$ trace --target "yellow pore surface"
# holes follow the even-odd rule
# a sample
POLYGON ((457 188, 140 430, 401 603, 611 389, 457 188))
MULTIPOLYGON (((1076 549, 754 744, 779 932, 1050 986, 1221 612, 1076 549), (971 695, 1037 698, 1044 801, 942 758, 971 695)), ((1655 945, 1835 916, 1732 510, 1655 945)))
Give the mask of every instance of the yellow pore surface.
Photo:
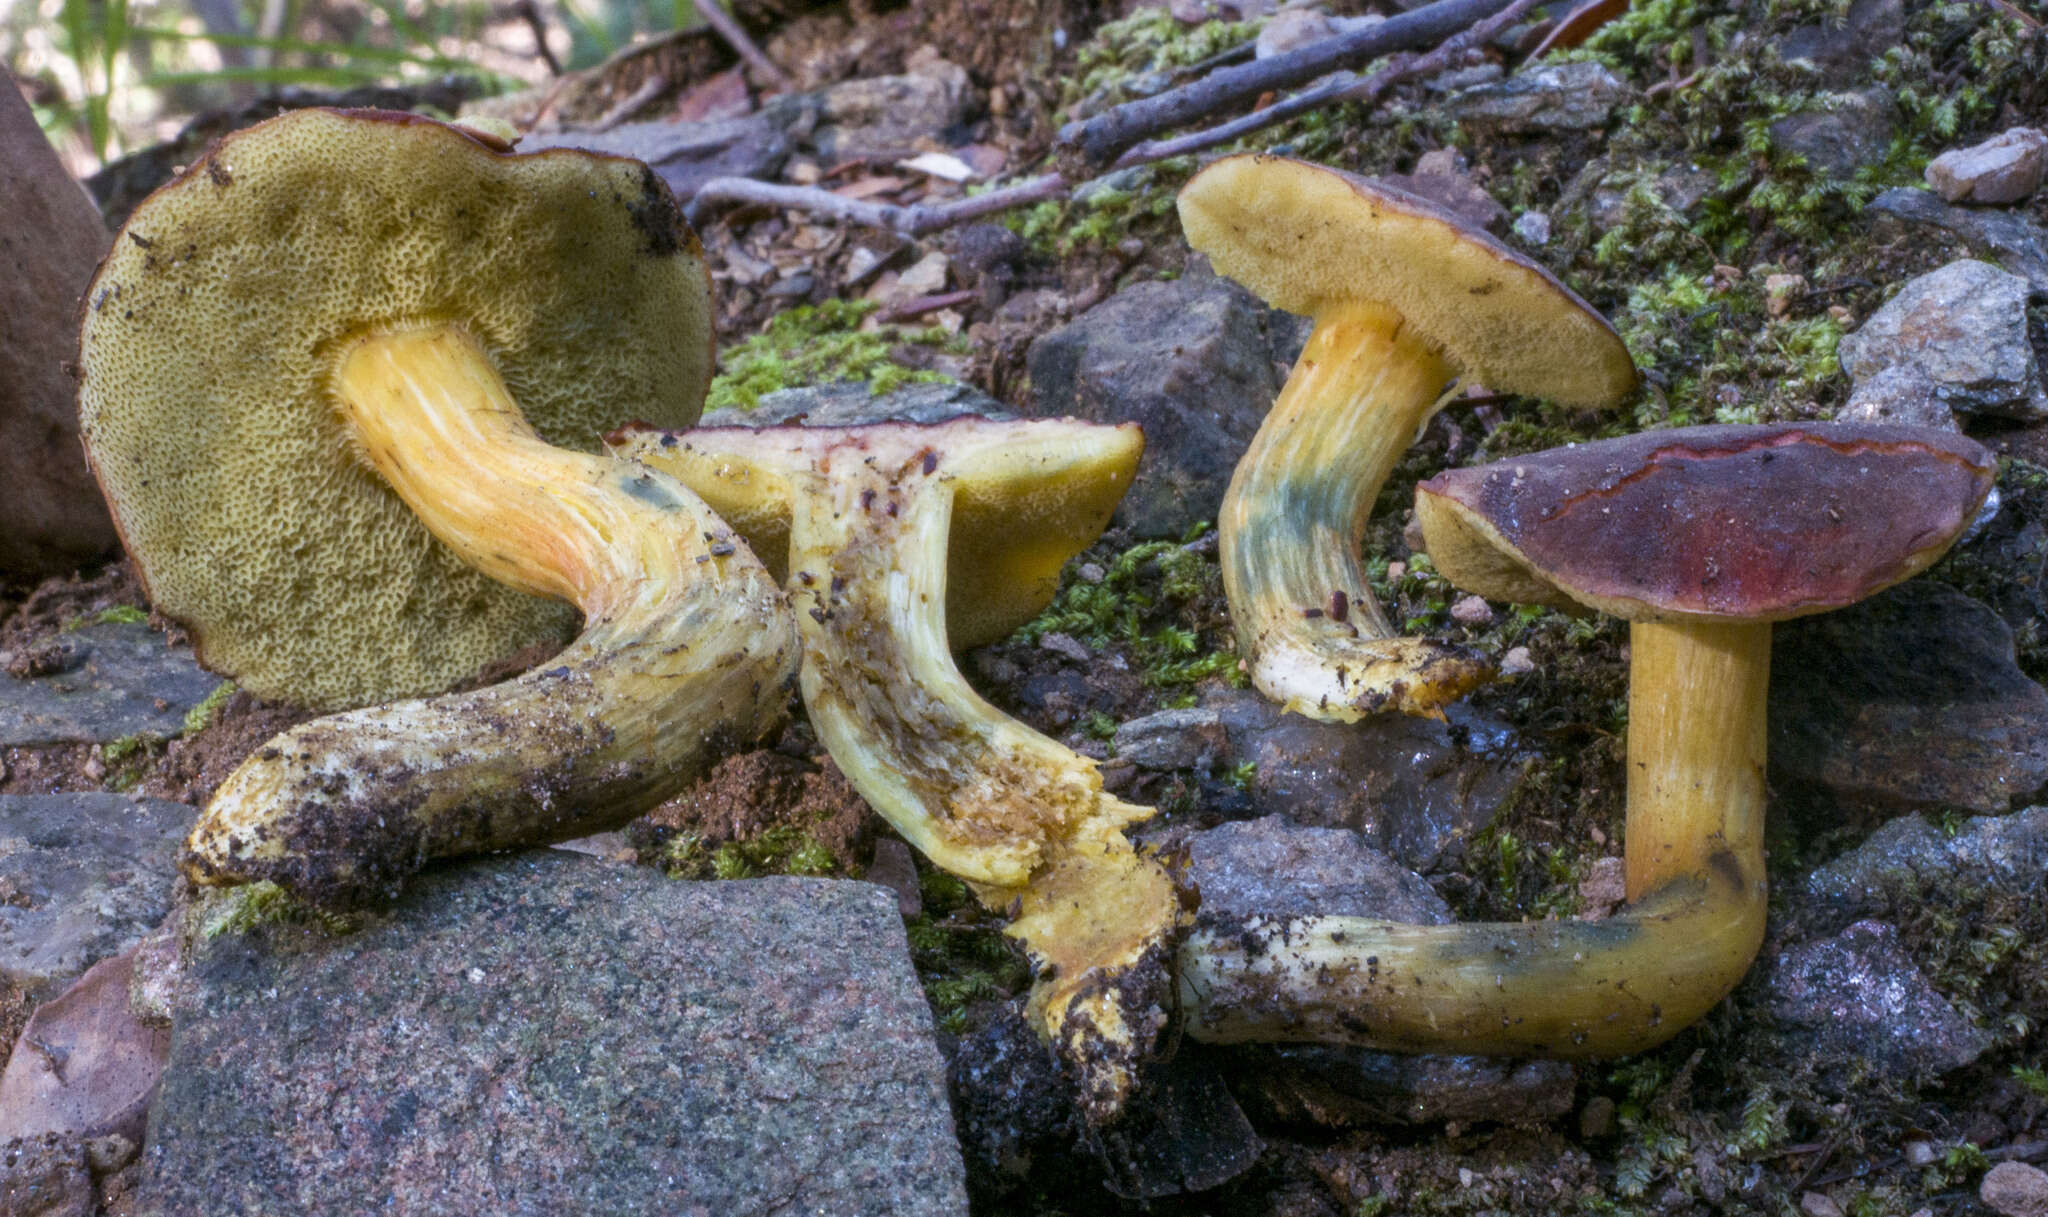
POLYGON ((1219 270, 1282 310, 1313 316, 1344 301, 1364 300, 1389 306, 1465 375, 1497 391, 1531 394, 1587 407, 1613 405, 1634 388, 1635 372, 1624 345, 1599 314, 1535 263, 1419 199, 1321 165, 1248 153, 1223 159, 1200 171, 1183 189, 1177 202, 1186 238, 1219 270))
POLYGON ((698 416, 711 368, 709 289, 701 253, 663 184, 640 163, 570 151, 508 155, 457 129, 410 115, 304 110, 232 135, 136 211, 88 292, 82 341, 81 416, 89 455, 157 608, 187 625, 205 662, 260 694, 328 710, 441 691, 531 643, 567 637, 573 611, 490 582, 433 539, 364 461, 331 396, 334 357, 349 336, 391 328, 453 323, 478 338, 540 436, 557 445, 595 453, 603 431, 635 417, 685 427, 698 416))

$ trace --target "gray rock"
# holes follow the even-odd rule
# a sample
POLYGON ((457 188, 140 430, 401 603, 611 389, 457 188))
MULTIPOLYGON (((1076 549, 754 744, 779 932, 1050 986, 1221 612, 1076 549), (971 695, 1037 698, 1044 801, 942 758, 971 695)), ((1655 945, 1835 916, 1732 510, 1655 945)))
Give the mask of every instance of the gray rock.
POLYGON ((1953 410, 1942 398, 1940 385, 1915 366, 1904 364, 1883 368, 1854 384, 1849 399, 1836 415, 1837 421, 1912 425, 1952 431, 1961 430, 1953 410))
POLYGON ((1984 1204, 2004 1217, 2048 1217, 2048 1172, 2025 1162, 2007 1161, 1994 1165, 1980 1182, 1979 1197, 1984 1204))
POLYGON ((1951 587, 1919 579, 1848 609, 1781 624, 1774 637, 1769 750, 1777 777, 1819 788, 1841 805, 1860 808, 2004 810, 2048 783, 2048 693, 2017 669, 2012 631, 1994 611, 1951 587))
POLYGON ((1307 333, 1300 320, 1266 308, 1239 286, 1206 274, 1166 282, 1148 281, 1125 288, 1075 320, 1038 338, 1029 348, 1030 412, 1039 416, 1070 416, 1104 422, 1138 422, 1146 434, 1146 448, 1134 486, 1117 510, 1116 521, 1143 537, 1180 536, 1194 523, 1214 519, 1234 467, 1251 440, 1285 377, 1275 365, 1291 363, 1307 333))
POLYGON ((1438 1121, 1528 1123, 1553 1121, 1571 1111, 1578 1070, 1567 1062, 1442 1055, 1385 1053, 1341 1045, 1251 1045, 1231 1051, 1228 1073, 1236 1090, 1262 1119, 1337 1129, 1386 1124, 1420 1124, 1438 1121))
POLYGON ((127 950, 168 915, 176 874, 176 857, 197 811, 183 804, 101 792, 30 796, 0 796, 0 978, 34 995, 54 992, 100 960, 127 950))
POLYGON ((56 641, 73 650, 56 672, 20 680, 0 674, 0 746, 38 746, 61 743, 108 743, 128 737, 171 738, 182 732, 185 715, 222 684, 220 678, 202 670, 188 648, 170 646, 162 635, 140 623, 105 622, 69 631, 56 641))
POLYGON ((1581 199, 1595 228, 1604 233, 1625 221, 1630 195, 1639 184, 1649 197, 1678 217, 1688 215, 1718 186, 1718 177, 1713 171, 1690 164, 1655 165, 1654 173, 1612 174, 1605 161, 1595 160, 1586 167, 1567 190, 1567 205, 1581 199))
POLYGON ((1912 228, 1930 228, 1945 232, 1963 242, 1978 254, 2027 279, 2036 297, 2048 296, 2048 231, 2010 211, 1974 209, 1946 203, 1930 191, 1900 186, 1884 192, 1868 204, 1865 211, 1880 223, 1896 223, 1912 228))
POLYGON ((787 1213, 958 1214, 966 1212, 963 1176, 927 1005, 910 966, 894 895, 870 884, 780 878, 730 883, 684 883, 547 850, 424 874, 398 904, 343 938, 277 924, 196 943, 151 1130, 137 1212, 151 1217, 238 1212, 476 1214, 787 1213))
POLYGON ((1536 246, 1542 246, 1550 241, 1552 234, 1552 223, 1547 213, 1535 210, 1528 210, 1518 215, 1512 226, 1513 233, 1525 243, 1536 246))
POLYGON ((1779 155, 1800 155, 1814 172, 1832 178, 1849 178, 1861 167, 1878 163, 1885 156, 1897 125, 1897 105, 1889 91, 1879 86, 1858 91, 1823 94, 1806 108, 1773 122, 1769 130, 1770 145, 1779 155))
POLYGON ((780 390, 764 395, 753 409, 722 408, 705 414, 698 425, 766 427, 798 422, 808 426, 850 426, 889 421, 933 423, 967 414, 1005 420, 1016 416, 999 402, 971 386, 953 381, 912 383, 883 394, 875 394, 862 382, 841 382, 780 390))
POLYGON ((1426 870, 1453 846, 1488 825, 1518 778, 1519 768, 1504 726, 1460 706, 1451 708, 1447 722, 1384 714, 1350 724, 1321 722, 1283 712, 1251 694, 1235 694, 1222 705, 1237 755, 1257 766, 1249 794, 1260 814, 1282 814, 1306 826, 1345 828, 1360 834, 1367 845, 1389 854, 1405 866, 1426 870))
POLYGON ((1587 130, 1605 125, 1615 108, 1630 95, 1628 84, 1602 64, 1587 61, 1537 66, 1497 82, 1465 90, 1447 102, 1449 115, 1460 122, 1502 133, 1587 130))
POLYGON ((2016 127, 1971 147, 1945 152, 1929 163, 1925 171, 1926 183, 1950 203, 2006 204, 2023 200, 2039 188, 2048 164, 2048 133, 2032 128, 2016 127))
POLYGON ((97 1209, 84 1146, 76 1139, 53 1133, 39 1137, 18 1139, 0 1146, 0 1212, 12 1217, 92 1217, 97 1209))
POLYGON ((1119 724, 1114 737, 1115 755, 1144 769, 1159 771, 1186 769, 1208 772, 1229 753, 1230 742, 1220 714, 1211 708, 1186 708, 1161 711, 1119 724))
POLYGON ((1909 281, 1855 332, 1843 338, 1839 350, 1841 364, 1857 383, 1848 410, 1874 419, 1885 408, 1910 415, 1915 409, 1896 404, 1929 398, 1954 411, 2032 421, 2048 416, 2048 394, 2044 394, 2036 354, 2028 337, 2028 281, 1982 261, 1960 260, 1909 281), (1863 385, 1888 372, 1883 384, 1863 385))
POLYGON ((1460 169, 1444 169, 1428 173, 1419 169, 1415 174, 1384 174, 1372 180, 1419 197, 1459 217, 1478 230, 1498 231, 1507 218, 1507 211, 1485 190, 1460 169))
POLYGON ((1779 46, 1780 59, 1788 63, 1805 60, 1820 72, 1823 83, 1833 86, 1846 85, 1865 73, 1870 61, 1901 42, 1905 27, 1905 8, 1903 0, 1855 0, 1842 20, 1830 19, 1788 31, 1779 46))
POLYGON ((687 203, 704 183, 715 177, 773 178, 779 172, 793 149, 786 122, 796 111, 790 106, 740 118, 697 122, 627 122, 604 132, 570 131, 525 136, 517 145, 522 152, 558 147, 571 147, 639 159, 651 165, 680 201, 687 203))
POLYGON ((1992 1037, 1972 1024, 1934 990, 1904 950, 1891 924, 1861 920, 1833 937, 1801 943, 1776 955, 1760 982, 1766 1007, 1807 1056, 1816 1060, 1822 1077, 1852 1089, 1859 1069, 1926 1077, 1966 1066, 1992 1046, 1992 1037))
POLYGON ((1340 829, 1301 827, 1279 815, 1253 821, 1230 823, 1179 837, 1188 852, 1187 880, 1201 893, 1200 913, 1225 917, 1335 915, 1379 918, 1417 924, 1447 924, 1455 919, 1450 908, 1426 881, 1365 844, 1356 832, 1340 829))
POLYGON ((2025 809, 2008 815, 1969 817, 1949 835, 1916 815, 1901 816, 1884 823, 1859 846, 1811 871, 1805 885, 1809 897, 1845 915, 1880 911, 1894 898, 1916 899, 1923 892, 1939 891, 1958 881, 1982 878, 2005 884, 2037 884, 2048 869, 2048 806, 2025 809))
POLYGON ((965 120, 972 91, 966 70, 943 60, 931 60, 907 75, 855 78, 825 89, 819 98, 821 124, 810 140, 824 160, 843 162, 865 157, 892 158, 914 155, 921 142, 940 138, 965 120))

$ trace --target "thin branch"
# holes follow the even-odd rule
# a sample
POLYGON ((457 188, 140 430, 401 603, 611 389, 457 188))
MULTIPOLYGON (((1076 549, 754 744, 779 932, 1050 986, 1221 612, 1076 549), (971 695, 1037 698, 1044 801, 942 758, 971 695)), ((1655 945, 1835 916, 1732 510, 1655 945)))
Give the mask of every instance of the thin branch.
POLYGON ((656 71, 631 93, 613 105, 587 129, 595 134, 611 130, 625 121, 668 87, 669 82, 666 74, 656 71))
POLYGON ((694 0, 696 10, 706 24, 752 67, 765 76, 778 89, 787 90, 792 87, 792 80, 750 37, 732 14, 728 12, 718 0, 694 0))
POLYGON ((1484 45, 1543 0, 1513 0, 1506 8, 1455 34, 1426 54, 1396 56, 1394 61, 1365 79, 1349 71, 1335 73, 1321 84, 1275 104, 1218 125, 1168 140, 1150 140, 1134 145, 1120 156, 1112 168, 1120 169, 1187 154, 1234 141, 1251 132, 1342 101, 1375 102, 1397 83, 1443 70, 1472 47, 1484 45))
POLYGON ((1353 63, 1436 43, 1506 8, 1512 0, 1437 0, 1429 4, 1376 24, 1353 30, 1268 59, 1222 70, 1180 88, 1126 104, 1061 129, 1057 145, 1062 158, 1087 170, 1110 164, 1132 144, 1209 114, 1250 103, 1265 93, 1300 86, 1353 63))
POLYGON ((789 186, 740 177, 716 177, 701 186, 684 209, 691 224, 700 226, 711 202, 755 204, 796 210, 848 223, 919 236, 1024 205, 1064 196, 1066 180, 1055 172, 1035 177, 1005 188, 936 205, 896 205, 854 199, 813 187, 789 186))

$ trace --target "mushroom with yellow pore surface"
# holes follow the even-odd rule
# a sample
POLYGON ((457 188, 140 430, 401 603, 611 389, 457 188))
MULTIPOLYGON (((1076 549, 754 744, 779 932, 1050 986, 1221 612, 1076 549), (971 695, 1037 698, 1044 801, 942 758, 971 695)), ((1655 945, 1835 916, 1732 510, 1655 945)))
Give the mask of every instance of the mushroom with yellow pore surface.
POLYGON ((1609 920, 1425 927, 1346 917, 1252 919, 1248 924, 1197 926, 1181 950, 1182 999, 1193 1037, 1212 1040, 1332 1040, 1392 1049, 1575 1056, 1617 1056, 1655 1046, 1702 1016, 1744 976, 1763 937, 1766 905, 1763 842, 1770 622, 1844 607, 1925 569, 1966 529, 1990 490, 1995 469, 1987 451, 1954 433, 1907 427, 1796 424, 1704 427, 1634 435, 1443 473, 1417 487, 1417 512, 1437 568, 1459 587, 1496 599, 1596 609, 1631 621, 1625 865, 1629 904, 1609 920))
POLYGON ((696 490, 755 544, 772 567, 783 566, 805 647, 801 681, 810 719, 842 771, 866 800, 931 861, 969 881, 985 905, 1015 910, 1009 933, 1025 944, 1039 971, 1030 1013, 1080 1077, 1085 1107, 1097 1121, 1113 1115, 1167 1020, 1168 962, 1182 913, 1173 877, 1125 840, 1123 827, 1153 813, 1106 794, 1094 763, 996 710, 969 688, 952 661, 947 634, 986 642, 1005 636, 1051 601, 1063 563, 1099 534, 1130 482, 1143 443, 1137 428, 1060 420, 1001 422, 963 418, 935 424, 890 423, 851 427, 710 428, 678 433, 633 426, 612 436, 613 452, 669 474, 696 490))
POLYGON ((1494 389, 1589 406, 1615 405, 1634 389, 1635 372, 1625 346, 1602 317, 1544 269, 1420 198, 1327 167, 1250 153, 1221 159, 1195 175, 1179 193, 1179 213, 1190 245, 1274 306, 1315 319, 1304 350, 1234 474, 1219 513, 1221 571, 1241 651, 1255 687, 1287 709, 1321 719, 1351 721, 1385 709, 1431 716, 1484 679, 1488 668, 1474 656, 1426 639, 1397 637, 1367 583, 1359 549, 1376 495, 1402 454, 1444 402, 1453 378, 1473 377, 1494 389))
POLYGON ((697 497, 669 478, 551 441, 595 444, 600 427, 648 407, 686 421, 698 414, 708 362, 708 291, 698 250, 667 190, 639 163, 561 150, 516 157, 495 141, 405 114, 301 111, 231 136, 136 211, 92 286, 83 335, 81 406, 89 453, 128 545, 159 606, 188 624, 212 661, 256 690, 326 706, 439 688, 549 631, 565 600, 584 611, 585 632, 539 670, 475 692, 359 709, 302 724, 255 752, 216 792, 191 835, 184 868, 202 884, 269 879, 330 905, 387 889, 430 857, 558 840, 628 820, 779 718, 800 652, 785 601, 767 572, 697 497))

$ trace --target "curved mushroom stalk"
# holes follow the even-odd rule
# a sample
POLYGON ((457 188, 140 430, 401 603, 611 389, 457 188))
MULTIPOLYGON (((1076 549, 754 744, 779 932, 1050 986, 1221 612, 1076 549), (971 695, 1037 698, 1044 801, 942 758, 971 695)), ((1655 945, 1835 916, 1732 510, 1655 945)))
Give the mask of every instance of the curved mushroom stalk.
POLYGON ((1220 511, 1219 536, 1226 593, 1254 686, 1290 711, 1325 720, 1350 721, 1385 710, 1441 718, 1441 708, 1491 675, 1483 659, 1427 639, 1397 637, 1367 587, 1358 555, 1373 500, 1456 376, 1478 379, 1492 388, 1596 406, 1616 405, 1635 385, 1635 372, 1624 345, 1605 320, 1543 269, 1452 214, 1400 190, 1318 165, 1259 153, 1220 158, 1190 179, 1177 201, 1188 244, 1273 306, 1314 318, 1315 328, 1272 410, 1238 466, 1220 511))
POLYGON ((552 447, 535 436, 481 346, 460 328, 431 328, 361 338, 339 359, 334 389, 364 455, 427 527, 477 568, 524 591, 570 600, 586 615, 583 635, 543 668, 483 690, 353 711, 301 724, 252 755, 216 793, 190 838, 184 869, 198 882, 217 885, 268 878, 317 903, 338 904, 389 888, 430 858, 563 839, 619 824, 655 804, 730 748, 764 734, 782 715, 801 650, 784 600, 765 568, 694 494, 671 479, 635 466, 552 447))
POLYGON ((1293 372, 1234 473, 1219 514, 1219 550, 1224 584, 1241 650, 1256 688, 1288 710, 1330 720, 1352 721, 1382 710, 1441 717, 1441 708, 1483 682, 1490 666, 1467 652, 1422 638, 1400 637, 1387 621, 1367 580, 1358 554, 1374 500, 1403 453, 1440 405, 1453 369, 1390 308, 1354 301, 1321 314, 1293 372))
POLYGON ((1182 915, 1176 883, 1156 861, 1139 854, 1123 836, 1124 827, 1153 813, 1105 794, 1095 763, 1001 713, 972 691, 955 667, 947 643, 948 567, 962 549, 1016 548, 1020 569, 1049 574, 1102 527, 1129 480, 1141 440, 1133 427, 1109 428, 1062 420, 1004 423, 964 419, 930 426, 903 424, 850 428, 709 429, 678 434, 627 431, 613 450, 669 472, 743 518, 760 519, 765 498, 788 520, 788 585, 804 642, 803 691, 812 722, 842 771, 870 804, 934 863, 970 881, 985 905, 1015 910, 1009 933, 1024 943, 1038 970, 1031 1013, 1078 1075, 1091 1117, 1105 1120, 1121 1107, 1137 1067, 1167 1023, 1168 963, 1182 915), (1004 523, 1000 536, 954 537, 956 505, 1004 523))
POLYGON ((1348 917, 1301 917, 1198 926, 1180 949, 1181 996, 1191 1037, 1212 1041, 1289 1040, 1353 1043, 1387 1050, 1599 1057, 1639 1052, 1674 1036, 1718 1003, 1746 973, 1763 938, 1767 904, 1762 843, 1770 625, 1634 625, 1632 629, 1627 858, 1629 906, 1607 920, 1420 926, 1348 917))

